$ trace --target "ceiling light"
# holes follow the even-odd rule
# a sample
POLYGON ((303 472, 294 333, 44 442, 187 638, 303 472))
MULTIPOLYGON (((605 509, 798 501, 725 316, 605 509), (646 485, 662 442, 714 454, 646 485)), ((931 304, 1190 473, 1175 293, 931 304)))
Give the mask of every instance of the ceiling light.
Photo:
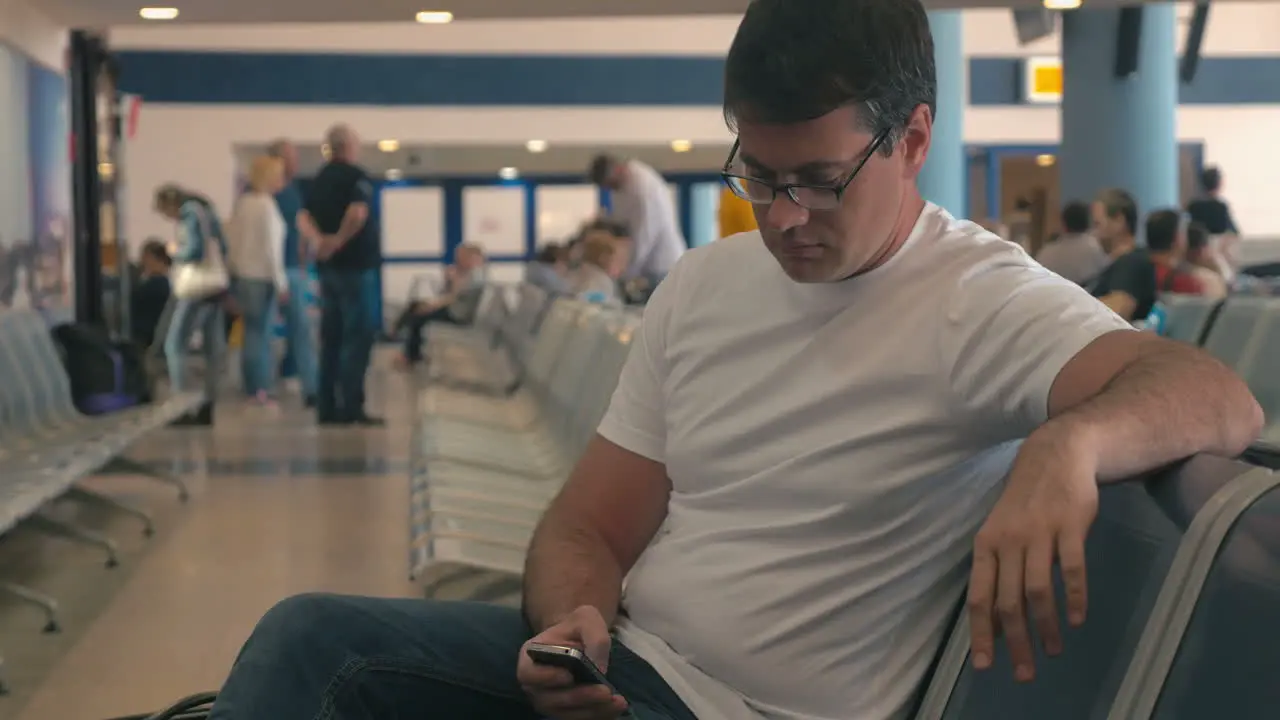
POLYGON ((427 24, 445 24, 450 23, 453 19, 453 13, 446 11, 421 11, 416 14, 415 19, 418 23, 427 24))
POLYGON ((1036 164, 1040 167, 1050 167, 1054 165, 1056 161, 1055 155, 1050 154, 1041 154, 1036 156, 1036 164))
POLYGON ((671 143, 671 147, 674 152, 680 153, 689 152, 692 148, 692 142, 688 140, 673 140, 671 143))
POLYGON ((172 7, 142 7, 139 12, 140 17, 147 20, 172 20, 178 17, 179 13, 179 9, 172 7))
POLYGON ((547 149, 548 145, 547 141, 535 139, 527 141, 526 146, 527 150, 532 153, 539 153, 543 152, 547 149))
POLYGON ((399 149, 400 145, 398 141, 393 139, 380 140, 377 144, 379 150, 386 153, 391 153, 395 152, 399 149))
POLYGON ((386 179, 390 181, 396 181, 400 180, 404 176, 401 170, 396 168, 392 168, 387 170, 385 174, 386 179))
POLYGON ((514 167, 504 167, 498 173, 499 177, 504 180, 513 180, 519 177, 518 169, 514 167))
POLYGON ((1046 9, 1055 10, 1071 10, 1079 8, 1082 4, 1082 0, 1043 0, 1043 5, 1046 9))

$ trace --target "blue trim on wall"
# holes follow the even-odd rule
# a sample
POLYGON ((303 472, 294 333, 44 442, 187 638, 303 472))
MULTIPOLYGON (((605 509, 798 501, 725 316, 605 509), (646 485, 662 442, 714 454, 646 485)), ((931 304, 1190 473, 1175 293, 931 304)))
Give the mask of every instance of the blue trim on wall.
MULTIPOLYGON (((1194 105, 1280 104, 1280 56, 1243 56, 1239 57, 1202 57, 1194 81, 1179 86, 1179 105, 1194 105)), ((969 61, 969 105, 974 106, 995 106, 1028 105, 1024 97, 1024 79, 1025 57, 972 57, 969 61)))
POLYGON ((404 105, 420 106, 557 105, 718 105, 722 90, 724 59, 719 57, 452 55, 407 55, 144 51, 118 51, 121 89, 154 102, 189 103, 248 103, 404 105))
MULTIPOLYGON (((717 106, 721 103, 724 59, 716 57, 632 56, 406 55, 144 51, 116 52, 121 68, 121 89, 157 103, 212 103, 347 104, 413 106, 506 106, 515 105, 572 106, 717 106)), ((1280 103, 1280 55, 1272 56, 1202 57, 1195 82, 1181 87, 1182 104, 1247 104, 1280 103)), ((1023 105, 1022 76, 1025 57, 977 56, 969 58, 969 104, 978 106, 1023 105)))

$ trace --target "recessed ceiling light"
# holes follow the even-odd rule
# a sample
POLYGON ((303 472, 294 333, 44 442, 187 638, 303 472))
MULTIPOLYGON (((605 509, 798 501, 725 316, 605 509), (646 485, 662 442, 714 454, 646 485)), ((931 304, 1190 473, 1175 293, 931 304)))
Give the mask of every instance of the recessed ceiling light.
POLYGON ((1041 167, 1050 167, 1054 165, 1056 161, 1056 157, 1052 154, 1042 154, 1035 156, 1036 164, 1041 167))
POLYGON ((179 13, 179 9, 172 7, 142 7, 139 12, 140 17, 147 20, 172 20, 178 17, 179 13))
POLYGON ((527 141, 526 146, 527 150, 532 153, 539 153, 543 152, 547 149, 548 145, 547 141, 535 139, 527 141))
POLYGON ((392 153, 397 151, 400 146, 398 140, 392 139, 385 139, 380 141, 376 144, 379 150, 386 153, 392 153))
POLYGON ((427 24, 445 24, 450 23, 453 19, 453 13, 446 11, 421 11, 416 14, 415 19, 418 23, 427 24))
POLYGON ((504 180, 513 180, 519 177, 518 169, 514 167, 504 167, 498 173, 499 177, 504 180))
POLYGON ((385 174, 386 179, 390 181, 396 181, 400 180, 404 176, 401 170, 396 168, 392 168, 387 170, 385 174))
POLYGON ((692 142, 688 140, 673 140, 671 143, 671 147, 674 152, 680 153, 689 152, 692 148, 692 142))
POLYGON ((1043 0, 1043 5, 1046 9, 1055 10, 1070 10, 1079 8, 1082 4, 1081 0, 1043 0))

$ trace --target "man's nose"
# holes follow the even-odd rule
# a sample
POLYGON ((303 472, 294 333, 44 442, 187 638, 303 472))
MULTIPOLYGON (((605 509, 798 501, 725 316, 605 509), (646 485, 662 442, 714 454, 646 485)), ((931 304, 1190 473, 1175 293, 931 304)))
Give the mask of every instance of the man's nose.
POLYGON ((808 218, 809 211, 796 203, 789 195, 783 192, 779 192, 765 212, 765 224, 772 229, 783 231, 805 224, 808 218))

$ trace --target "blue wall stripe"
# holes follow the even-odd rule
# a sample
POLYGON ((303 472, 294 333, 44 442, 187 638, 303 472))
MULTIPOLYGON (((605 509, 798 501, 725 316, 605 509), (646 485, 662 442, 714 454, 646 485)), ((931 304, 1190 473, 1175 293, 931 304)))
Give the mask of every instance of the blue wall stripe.
MULTIPOLYGON (((719 106, 722 94, 723 57, 588 56, 486 56, 120 51, 121 88, 156 103, 209 103, 352 104, 408 106, 600 105, 719 106)), ((1181 88, 1182 104, 1249 104, 1280 103, 1280 56, 1202 57, 1196 81, 1181 88)), ((1022 105, 1022 57, 970 57, 969 98, 971 106, 1022 105)))
MULTIPOLYGON (((1194 82, 1179 86, 1179 105, 1280 104, 1280 56, 1251 56, 1247 57, 1205 57, 1201 59, 1194 82)), ((970 59, 969 104, 975 106, 1025 105, 1023 86, 1024 58, 1006 57, 974 57, 970 59)))
POLYGON ((209 52, 118 51, 122 89, 156 102, 342 104, 436 106, 446 105, 719 105, 724 61, 719 57, 613 57, 393 55, 347 55, 209 52))

